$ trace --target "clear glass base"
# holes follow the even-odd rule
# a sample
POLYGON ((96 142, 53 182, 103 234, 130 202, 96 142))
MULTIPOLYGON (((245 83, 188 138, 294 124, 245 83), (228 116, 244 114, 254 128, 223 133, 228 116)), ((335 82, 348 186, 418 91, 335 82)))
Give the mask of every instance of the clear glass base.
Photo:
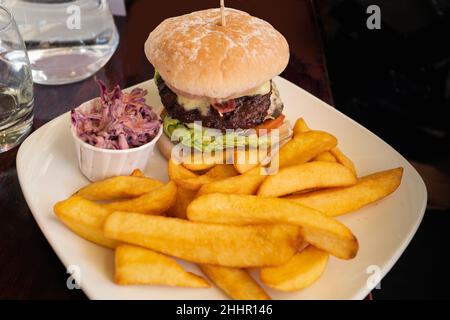
POLYGON ((33 122, 33 115, 31 112, 29 115, 13 126, 4 130, 0 131, 0 153, 5 152, 15 147, 21 143, 27 136, 31 130, 33 122))
POLYGON ((109 45, 84 46, 74 47, 66 47, 46 49, 39 49, 29 50, 28 53, 32 69, 32 76, 35 83, 47 85, 59 85, 77 82, 86 79, 94 74, 107 63, 118 46, 116 41, 109 45))

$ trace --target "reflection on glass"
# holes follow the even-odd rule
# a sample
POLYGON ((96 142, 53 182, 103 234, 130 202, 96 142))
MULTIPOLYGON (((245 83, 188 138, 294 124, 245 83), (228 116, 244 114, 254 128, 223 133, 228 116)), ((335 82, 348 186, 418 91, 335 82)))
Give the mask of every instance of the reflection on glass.
POLYGON ((27 48, 31 64, 34 82, 42 84, 61 84, 70 83, 82 80, 92 75, 107 63, 116 49, 119 41, 117 30, 106 0, 0 0, 0 2, 12 11, 27 48))
POLYGON ((31 129, 33 118, 33 86, 29 61, 23 42, 13 18, 8 10, 0 6, 0 153, 8 150, 19 144, 26 136, 31 129))

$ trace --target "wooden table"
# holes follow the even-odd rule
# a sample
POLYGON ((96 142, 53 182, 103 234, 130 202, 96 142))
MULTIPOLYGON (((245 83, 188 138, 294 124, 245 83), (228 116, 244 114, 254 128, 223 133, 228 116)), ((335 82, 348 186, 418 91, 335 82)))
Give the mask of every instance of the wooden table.
MULTIPOLYGON (((0 155, 0 299, 85 299, 82 290, 68 290, 66 285, 67 275, 65 269, 51 248, 35 222, 22 194, 18 181, 15 161, 17 152, 17 148, 0 155)), ((300 86, 326 102, 332 103, 332 99, 322 46, 314 9, 310 0, 285 0, 281 5, 274 7, 274 1, 258 0, 234 1, 226 0, 228 6, 241 9, 268 21, 284 34, 290 44, 291 52, 290 63, 282 76, 300 86)), ((165 3, 145 0, 128 1, 128 17, 115 19, 121 36, 119 48, 107 65, 97 73, 97 77, 105 81, 108 85, 120 84, 123 88, 152 78, 153 69, 144 56, 143 45, 150 31, 165 18, 213 6, 214 1, 208 0, 184 1, 186 0, 171 1, 171 6, 165 3)), ((47 122, 99 94, 93 77, 79 83, 61 86, 47 86, 35 85, 35 115, 34 130, 47 122)))

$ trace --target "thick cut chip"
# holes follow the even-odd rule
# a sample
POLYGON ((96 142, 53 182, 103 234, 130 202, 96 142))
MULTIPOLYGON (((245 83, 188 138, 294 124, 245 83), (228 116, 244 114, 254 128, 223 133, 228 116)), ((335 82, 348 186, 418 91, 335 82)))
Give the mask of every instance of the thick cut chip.
POLYGON ((75 194, 89 200, 114 200, 126 198, 130 198, 140 196, 162 186, 162 182, 150 178, 131 176, 118 176, 110 178, 93 183, 92 183, 81 189, 75 194))
POLYGON ((364 206, 377 201, 387 196, 395 191, 399 187, 402 178, 403 168, 400 168, 379 172, 360 178, 354 186, 348 187, 334 188, 284 197, 287 199, 292 200, 308 207, 313 208, 330 216, 337 216, 360 209, 364 206))
MULTIPOLYGON (((331 161, 333 162, 337 161, 342 164, 348 168, 356 175, 356 169, 354 164, 352 160, 345 155, 339 148, 335 147, 330 150, 330 152, 333 157, 335 161, 331 161)), ((306 123, 303 118, 299 118, 296 122, 293 130, 294 132, 294 136, 303 133, 310 131, 310 129, 306 123)), ((329 155, 325 155, 321 154, 316 157, 315 161, 328 161, 333 159, 329 155)))
POLYGON ((236 176, 238 173, 235 168, 231 165, 223 164, 219 164, 214 167, 203 175, 197 177, 184 179, 176 179, 175 181, 179 187, 193 191, 197 191, 202 186, 208 183, 215 181, 220 180, 231 177, 236 176))
POLYGON ((208 170, 212 168, 216 165, 217 162, 215 158, 212 154, 208 155, 205 153, 198 152, 198 153, 195 152, 190 155, 184 156, 184 157, 181 162, 183 166, 189 170, 194 171, 203 171, 208 170))
POLYGON ((201 171, 208 170, 214 167, 215 165, 215 163, 183 163, 182 165, 187 169, 193 171, 201 171))
POLYGON ((194 178, 198 176, 198 175, 192 172, 181 165, 176 163, 171 158, 168 163, 168 174, 170 179, 172 180, 185 179, 194 178))
POLYGON ((221 266, 209 265, 199 265, 204 274, 220 289, 233 299, 240 300, 270 300, 270 297, 249 274, 246 270, 235 268, 221 266))
POLYGON ((310 129, 303 118, 298 118, 294 126, 293 131, 294 136, 297 135, 301 135, 299 134, 304 133, 310 131, 310 129))
POLYGON ((110 213, 110 211, 97 204, 96 203, 78 196, 73 196, 65 200, 57 203, 54 207, 54 211, 56 215, 67 227, 80 236, 85 239, 100 245, 110 248, 115 248, 118 242, 105 237, 103 236, 103 225, 105 220, 110 213))
POLYGON ((235 225, 285 224, 290 224, 302 227, 301 230, 305 241, 318 247, 341 259, 350 259, 356 256, 358 249, 358 243, 356 238, 348 228, 340 222, 316 210, 301 205, 289 200, 277 198, 268 198, 246 195, 209 194, 198 197, 188 206, 187 213, 189 220, 207 223, 217 223, 235 225))
POLYGON ((204 264, 211 264, 235 267, 270 266, 279 265, 285 263, 295 254, 300 239, 298 227, 284 225, 268 226, 236 226, 199 223, 173 218, 122 212, 114 212, 107 219, 104 228, 104 235, 109 238, 144 247, 189 261, 204 264))
POLYGON ((267 159, 270 155, 266 149, 251 148, 244 149, 236 149, 234 156, 234 166, 239 173, 243 174, 259 166, 263 160, 267 159))
POLYGON ((183 155, 178 162, 181 162, 184 167, 192 171, 205 171, 213 168, 218 164, 223 164, 230 163, 226 160, 233 154, 231 149, 227 149, 225 150, 221 150, 218 152, 200 152, 195 150, 190 154, 183 155))
POLYGON ((204 194, 215 193, 240 194, 255 194, 258 189, 265 179, 267 178, 265 168, 256 167, 242 175, 240 175, 216 181, 203 185, 200 189, 198 195, 204 194))
POLYGON ((160 215, 167 211, 175 202, 176 198, 177 190, 176 184, 172 181, 167 184, 148 193, 136 198, 128 200, 113 202, 102 205, 108 209, 112 211, 122 211, 143 213, 145 214, 160 215))
POLYGON ((290 194, 301 191, 315 189, 354 185, 357 180, 353 173, 347 168, 339 163, 315 161, 282 169, 276 174, 268 177, 261 185, 257 194, 266 197, 277 197, 290 194))
POLYGON ((337 235, 338 231, 331 232, 322 228, 302 228, 301 231, 304 241, 317 247, 325 251, 338 258, 347 260, 354 258, 357 254, 359 248, 358 243, 356 237, 351 238, 347 235, 340 233, 337 235))
POLYGON ((235 176, 239 174, 236 170, 233 165, 229 164, 221 164, 217 165, 206 173, 204 175, 214 179, 221 179, 235 176))
POLYGON ((261 269, 260 276, 261 281, 266 285, 271 288, 282 291, 295 291, 303 289, 309 286, 319 279, 326 267, 328 261, 329 255, 328 253, 313 246, 309 246, 302 251, 296 254, 287 264, 276 267, 270 267, 261 269))
POLYGON ((356 168, 352 160, 345 155, 338 147, 331 149, 330 152, 337 160, 340 163, 346 167, 353 172, 354 175, 356 175, 356 168))
POLYGON ((115 282, 121 285, 161 285, 200 288, 206 288, 210 287, 209 283, 201 277, 192 273, 185 271, 174 259, 150 250, 138 247, 127 245, 121 245, 116 248, 115 255, 115 282))
POLYGON ((187 215, 187 211, 186 210, 189 204, 195 199, 197 192, 197 191, 188 190, 181 187, 177 187, 177 193, 175 202, 171 208, 167 210, 167 215, 173 217, 179 218, 182 219, 186 219, 187 215))
POLYGON ((333 155, 330 151, 325 151, 327 152, 324 152, 315 157, 312 161, 318 161, 333 162, 337 162, 336 158, 333 155))
POLYGON ((283 168, 304 163, 309 161, 318 155, 337 146, 337 139, 333 136, 325 132, 319 131, 310 131, 295 136, 279 150, 279 167, 283 168))
POLYGON ((130 176, 135 177, 145 177, 144 173, 139 169, 134 169, 130 176))

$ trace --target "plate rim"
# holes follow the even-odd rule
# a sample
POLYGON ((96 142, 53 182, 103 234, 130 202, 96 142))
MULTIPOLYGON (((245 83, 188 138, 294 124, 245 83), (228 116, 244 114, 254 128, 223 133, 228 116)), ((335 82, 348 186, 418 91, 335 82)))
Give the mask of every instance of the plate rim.
MULTIPOLYGON (((425 182, 417 171, 403 155, 377 135, 339 110, 332 106, 295 84, 284 78, 277 76, 274 81, 281 81, 292 87, 296 90, 300 90, 302 94, 307 96, 338 115, 364 131, 374 137, 386 147, 398 155, 409 167, 409 169, 419 183, 418 187, 423 191, 424 197, 419 215, 407 237, 401 243, 393 253, 388 261, 381 266, 381 281, 397 262, 410 243, 417 232, 425 214, 428 197, 428 193, 425 182)), ((44 228, 44 220, 39 214, 35 213, 30 204, 29 194, 25 190, 23 174, 20 163, 22 163, 23 154, 26 147, 43 128, 47 130, 55 123, 61 121, 62 118, 67 117, 70 112, 69 110, 44 124, 29 135, 19 147, 16 158, 16 168, 20 187, 28 207, 41 232, 43 233, 48 244, 55 253, 66 269, 69 264, 62 253, 62 247, 58 246, 53 246, 49 239, 49 231, 44 228)), ((373 289, 368 288, 368 286, 363 286, 353 294, 352 300, 363 300, 373 289)), ((96 296, 96 294, 91 290, 91 286, 82 286, 81 288, 88 298, 93 300, 102 298, 96 296)), ((124 89, 122 90, 130 90, 135 87, 141 86, 147 83, 151 83, 154 79, 150 79, 124 89)))

